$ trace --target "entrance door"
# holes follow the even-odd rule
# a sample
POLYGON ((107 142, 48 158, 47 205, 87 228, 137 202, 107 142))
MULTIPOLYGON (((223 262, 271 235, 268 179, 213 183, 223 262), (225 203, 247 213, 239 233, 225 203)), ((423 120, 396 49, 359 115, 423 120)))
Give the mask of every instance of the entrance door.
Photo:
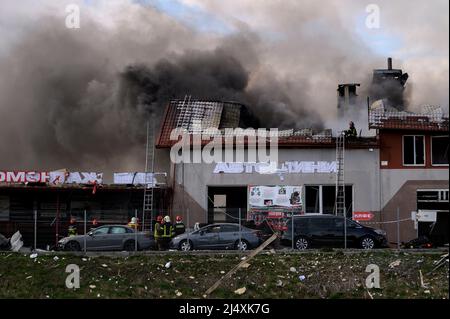
POLYGON ((239 214, 241 217, 241 221, 245 221, 247 213, 247 186, 233 187, 228 187, 208 186, 208 223, 218 223, 222 222, 233 223, 239 223, 239 214))

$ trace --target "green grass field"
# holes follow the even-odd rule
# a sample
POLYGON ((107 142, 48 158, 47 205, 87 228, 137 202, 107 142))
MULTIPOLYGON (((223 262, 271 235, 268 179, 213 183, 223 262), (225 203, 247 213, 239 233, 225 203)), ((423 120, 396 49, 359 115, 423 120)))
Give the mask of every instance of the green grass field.
MULTIPOLYGON (((383 250, 379 251, 345 254, 341 251, 333 252, 320 251, 294 254, 265 251, 249 262, 249 267, 238 271, 207 298, 419 298, 449 298, 448 264, 431 273, 435 262, 444 252, 408 253, 383 250), (368 264, 377 264, 380 270, 380 289, 365 289, 365 279, 369 275, 365 270, 368 264), (418 270, 422 271, 426 288, 422 287, 418 270), (241 295, 236 294, 235 289, 246 287, 245 293, 241 295), (400 264, 390 267, 391 263, 399 260, 400 264), (300 280, 298 276, 305 276, 305 280, 300 280), (291 271, 290 267, 295 267, 296 272, 291 271)), ((0 298, 205 298, 204 292, 215 282, 238 263, 243 255, 235 254, 199 255, 167 254, 141 255, 125 257, 119 256, 111 256, 83 257, 66 254, 42 255, 32 260, 29 255, 1 252, 0 257, 0 298), (66 288, 65 281, 68 275, 65 271, 67 264, 77 264, 80 268, 80 288, 75 290, 66 288), (171 267, 167 269, 163 266, 171 260, 171 267)))

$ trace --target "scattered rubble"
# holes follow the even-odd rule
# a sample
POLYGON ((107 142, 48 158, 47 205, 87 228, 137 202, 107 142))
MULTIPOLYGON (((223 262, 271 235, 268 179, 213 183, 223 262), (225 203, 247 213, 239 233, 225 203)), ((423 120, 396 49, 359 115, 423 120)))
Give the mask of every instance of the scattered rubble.
POLYGON ((389 268, 394 268, 399 266, 401 262, 401 260, 397 259, 399 260, 395 260, 395 261, 390 263, 389 266, 389 268))
POLYGON ((246 291, 246 287, 241 287, 243 288, 240 288, 234 291, 235 294, 240 295, 244 294, 246 291))

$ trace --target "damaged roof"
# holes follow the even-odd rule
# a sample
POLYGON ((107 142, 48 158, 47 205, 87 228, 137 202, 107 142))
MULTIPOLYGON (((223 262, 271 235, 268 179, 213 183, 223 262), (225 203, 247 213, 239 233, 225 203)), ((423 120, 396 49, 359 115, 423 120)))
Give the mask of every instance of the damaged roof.
MULTIPOLYGON (((220 130, 223 137, 230 133, 224 129, 231 128, 233 129, 240 128, 244 129, 249 127, 258 128, 257 123, 249 110, 245 105, 235 102, 231 102, 200 100, 172 100, 167 106, 163 118, 160 131, 155 146, 158 148, 169 148, 175 144, 178 140, 170 140, 170 135, 173 130, 179 128, 185 129, 190 134, 197 134, 194 123, 200 123, 202 129, 211 128, 220 130)), ((317 131, 310 128, 303 129, 278 130, 278 145, 285 147, 335 147, 335 139, 332 135, 332 130, 328 129, 317 131)), ((348 147, 353 148, 369 148, 377 147, 378 143, 375 137, 361 137, 352 141, 348 141, 348 147)), ((211 140, 202 140, 202 145, 208 144, 211 140)), ((247 144, 247 139, 245 138, 243 143, 247 144)))
POLYGON ((449 116, 443 112, 442 108, 437 106, 425 106, 421 113, 416 113, 404 111, 399 111, 384 105, 381 100, 376 106, 374 102, 369 112, 369 129, 392 129, 409 130, 434 131, 449 132, 449 116))

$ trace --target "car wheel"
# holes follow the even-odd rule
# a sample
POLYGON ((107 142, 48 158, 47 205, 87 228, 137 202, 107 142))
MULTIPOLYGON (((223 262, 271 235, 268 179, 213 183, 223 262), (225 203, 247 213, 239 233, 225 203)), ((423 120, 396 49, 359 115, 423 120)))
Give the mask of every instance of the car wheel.
MULTIPOLYGON (((125 242, 124 246, 124 250, 127 251, 134 251, 136 247, 135 246, 135 242, 134 240, 130 240, 126 242, 125 242)), ((137 250, 139 250, 139 246, 138 245, 137 250)))
POLYGON ((184 251, 189 251, 193 249, 193 247, 192 242, 187 240, 184 240, 180 242, 179 246, 179 250, 184 251))
POLYGON ((304 250, 309 248, 310 244, 308 239, 304 237, 300 237, 296 239, 295 244, 295 248, 299 250, 304 250))
POLYGON ((239 250, 244 251, 248 250, 250 247, 249 243, 245 240, 240 240, 240 241, 238 240, 235 244, 235 249, 239 250))
POLYGON ((80 244, 78 242, 71 240, 73 241, 69 241, 65 246, 65 250, 68 251, 80 251, 81 249, 80 244))
POLYGON ((375 243, 374 239, 368 236, 364 237, 360 240, 360 247, 363 249, 371 249, 375 248, 375 243))

